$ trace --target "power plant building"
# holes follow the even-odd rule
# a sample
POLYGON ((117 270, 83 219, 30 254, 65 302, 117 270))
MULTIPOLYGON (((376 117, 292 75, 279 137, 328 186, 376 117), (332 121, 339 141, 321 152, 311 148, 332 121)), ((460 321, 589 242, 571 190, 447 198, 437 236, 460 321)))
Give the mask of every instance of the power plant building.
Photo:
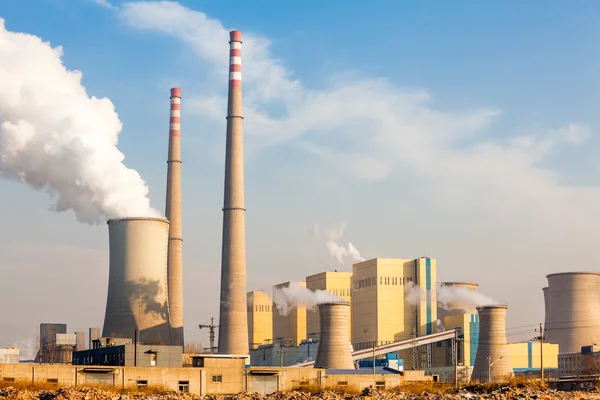
POLYGON ((126 218, 108 221, 110 256, 108 292, 106 310, 103 329, 103 337, 135 338, 136 330, 139 342, 146 344, 169 344, 171 340, 169 317, 167 278, 167 260, 169 229, 169 221, 158 218, 126 218))
MULTIPOLYGON (((295 304, 285 316, 279 311, 273 302, 272 312, 273 318, 273 342, 293 346, 298 346, 301 342, 307 338, 306 319, 307 310, 305 305, 301 304, 295 304)), ((286 282, 273 286, 273 290, 283 289, 290 286, 291 282, 286 282)), ((306 282, 296 282, 300 285, 306 287, 306 282)))
POLYGON ((253 291, 247 293, 247 304, 248 310, 247 314, 248 322, 249 346, 252 350, 260 345, 273 343, 273 306, 271 296, 263 291, 253 291))
POLYGON ((436 260, 428 257, 412 259, 377 258, 358 263, 353 266, 351 309, 352 317, 352 343, 355 351, 411 338, 414 332, 418 337, 434 333, 437 318, 436 299, 436 260))
MULTIPOLYGON (((352 272, 327 271, 306 277, 306 287, 312 291, 324 290, 346 301, 349 305, 351 300, 352 278, 352 272)), ((308 338, 318 339, 320 331, 320 322, 318 309, 307 309, 306 313, 307 317, 307 334, 308 338)), ((348 328, 349 338, 351 335, 351 313, 349 310, 348 315, 348 328)))

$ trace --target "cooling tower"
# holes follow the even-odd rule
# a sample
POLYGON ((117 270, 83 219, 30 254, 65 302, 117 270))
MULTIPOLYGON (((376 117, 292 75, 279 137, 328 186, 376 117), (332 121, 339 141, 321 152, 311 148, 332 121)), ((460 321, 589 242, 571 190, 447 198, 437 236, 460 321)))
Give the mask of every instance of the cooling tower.
POLYGON ((595 343, 600 343, 600 273, 582 272, 548 274, 548 289, 544 291, 545 295, 546 314, 545 323, 546 342, 558 344, 560 353, 567 353, 580 352, 582 346, 591 345, 595 343))
POLYGON ((327 303, 319 304, 320 328, 320 338, 314 368, 339 369, 354 369, 354 366, 351 353, 351 346, 348 333, 348 316, 350 304, 342 302, 327 303))
POLYGON ((168 307, 167 268, 167 257, 169 224, 167 220, 156 218, 125 218, 108 221, 110 259, 108 293, 103 332, 103 337, 117 337, 134 338, 136 328, 140 342, 147 344, 158 343, 167 344, 171 343, 168 307))
POLYGON ((479 315, 479 341, 472 375, 472 379, 483 382, 488 381, 494 381, 513 374, 513 370, 511 365, 506 337, 506 314, 507 306, 501 305, 477 307, 479 315))
MULTIPOLYGON (((457 300, 450 301, 442 306, 442 304, 439 300, 441 296, 438 294, 437 318, 443 323, 446 316, 461 314, 473 314, 477 313, 477 308, 472 307, 472 303, 468 304, 464 304, 457 300)), ((476 291, 478 288, 478 284, 473 282, 441 282, 439 287, 458 288, 463 288, 466 290, 476 291)))
POLYGON ((242 36, 240 31, 231 31, 230 36, 229 89, 227 117, 225 177, 224 192, 222 258, 220 304, 219 341, 219 354, 249 354, 248 331, 246 312, 247 303, 246 294, 246 255, 245 232, 244 179, 242 112, 241 55, 242 36))
POLYGON ((181 164, 180 141, 180 118, 181 90, 177 88, 171 88, 169 137, 168 164, 166 199, 166 210, 165 215, 170 224, 167 269, 168 289, 168 298, 172 344, 184 346, 183 319, 183 290, 182 267, 182 220, 181 197, 181 164))

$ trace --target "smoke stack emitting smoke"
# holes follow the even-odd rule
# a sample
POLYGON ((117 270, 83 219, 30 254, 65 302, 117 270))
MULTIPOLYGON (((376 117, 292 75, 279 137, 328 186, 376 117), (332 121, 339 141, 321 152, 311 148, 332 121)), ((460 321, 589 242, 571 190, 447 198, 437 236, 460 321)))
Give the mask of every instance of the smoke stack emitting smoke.
MULTIPOLYGON (((442 286, 436 287, 436 293, 438 305, 444 309, 449 310, 459 309, 465 311, 474 309, 481 306, 498 305, 500 303, 492 298, 481 293, 464 287, 442 286)), ((416 304, 426 293, 426 289, 411 285, 406 285, 406 300, 412 304, 416 304)))
POLYGON ((343 236, 347 226, 346 222, 342 222, 338 228, 328 229, 323 232, 322 233, 320 225, 315 223, 314 228, 314 237, 318 240, 323 239, 330 255, 336 259, 340 264, 344 264, 348 258, 351 261, 364 261, 359 252, 350 241, 347 247, 337 244, 338 240, 343 236))
POLYGON ((122 125, 111 101, 106 98, 89 97, 81 83, 82 74, 78 71, 67 70, 61 61, 62 47, 51 48, 50 44, 33 35, 10 32, 5 29, 4 20, 0 18, 0 126, 0 175, 5 178, 19 180, 37 190, 47 190, 55 200, 52 210, 57 211, 73 210, 79 221, 89 223, 100 223, 107 219, 127 217, 161 217, 160 213, 152 208, 147 196, 148 188, 138 173, 122 164, 124 156, 116 147, 122 125))
POLYGON ((309 309, 315 309, 318 304, 330 302, 340 302, 344 301, 343 299, 330 293, 325 290, 320 290, 312 291, 296 282, 291 282, 288 287, 274 289, 273 294, 273 301, 280 314, 285 316, 295 307, 299 305, 304 305, 309 309))

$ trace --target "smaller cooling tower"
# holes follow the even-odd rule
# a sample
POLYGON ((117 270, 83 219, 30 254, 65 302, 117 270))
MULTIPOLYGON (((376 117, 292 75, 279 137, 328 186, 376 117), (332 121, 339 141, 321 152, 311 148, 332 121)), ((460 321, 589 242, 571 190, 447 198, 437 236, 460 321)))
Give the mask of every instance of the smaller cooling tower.
POLYGON ((314 368, 337 369, 354 369, 354 366, 351 353, 351 346, 348 333, 348 316, 350 304, 343 302, 332 302, 328 303, 319 304, 320 328, 320 338, 314 368))
POLYGON ((506 314, 507 306, 503 305, 495 305, 493 306, 485 306, 476 308, 479 314, 479 340, 472 377, 472 379, 484 382, 497 380, 509 376, 513 375, 513 371, 510 360, 506 336, 506 314))
POLYGON ((109 259, 109 278, 107 302, 103 331, 103 337, 113 337, 134 338, 137 328, 139 341, 146 344, 160 343, 170 345, 171 337, 169 318, 167 280, 167 258, 169 223, 166 219, 152 218, 125 218, 108 221, 110 258, 109 259))
POLYGON ((544 288, 545 305, 546 309, 545 324, 545 332, 546 342, 558 344, 560 353, 566 353, 581 352, 581 347, 600 342, 600 273, 588 272, 567 272, 547 275, 548 283, 548 289, 544 288))

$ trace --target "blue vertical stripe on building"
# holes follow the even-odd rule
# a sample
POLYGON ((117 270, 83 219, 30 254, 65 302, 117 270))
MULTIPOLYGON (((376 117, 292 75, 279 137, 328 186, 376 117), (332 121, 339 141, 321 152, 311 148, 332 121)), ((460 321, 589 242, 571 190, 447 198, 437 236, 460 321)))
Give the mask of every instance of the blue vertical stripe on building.
POLYGON ((431 283, 431 259, 426 257, 426 328, 427 334, 432 334, 433 332, 432 310, 431 283))
MULTIPOLYGON (((415 326, 416 336, 419 336, 419 327, 420 329, 419 322, 420 302, 419 300, 417 308, 416 306, 415 319, 415 326)), ((418 289, 419 278, 418 280, 419 274, 418 263, 418 259, 414 259, 414 284, 418 289)))
POLYGON ((530 342, 528 342, 528 368, 531 369, 532 367, 532 343, 530 342))
POLYGON ((469 331, 470 351, 470 365, 473 366, 475 361, 475 325, 474 323, 475 319, 475 315, 471 314, 470 317, 469 331))

